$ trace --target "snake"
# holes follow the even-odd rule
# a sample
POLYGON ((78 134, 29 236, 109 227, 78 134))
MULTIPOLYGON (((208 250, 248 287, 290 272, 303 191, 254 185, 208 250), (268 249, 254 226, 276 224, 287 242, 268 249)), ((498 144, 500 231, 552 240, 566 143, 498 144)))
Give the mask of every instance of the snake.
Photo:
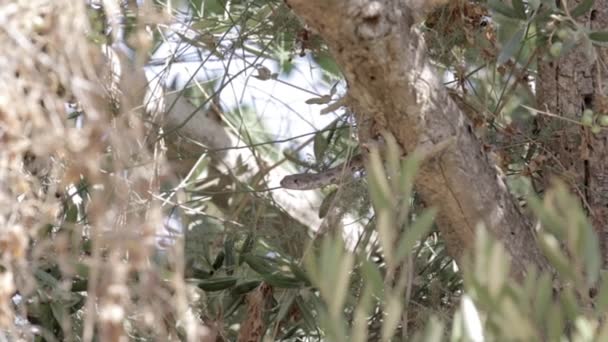
MULTIPOLYGON (((363 154, 358 154, 348 161, 340 165, 319 173, 302 173, 285 176, 279 183, 283 188, 293 190, 314 190, 332 184, 338 184, 344 176, 352 174, 363 169, 365 165, 363 154)), ((414 153, 420 156, 423 161, 434 156, 448 147, 455 144, 457 140, 456 135, 443 139, 437 143, 428 142, 421 144, 415 148, 414 153)))
POLYGON ((337 184, 347 175, 352 174, 363 169, 364 169, 364 158, 362 154, 358 154, 348 161, 337 166, 318 173, 302 173, 285 176, 280 182, 280 184, 283 188, 293 190, 313 190, 332 184, 337 184))

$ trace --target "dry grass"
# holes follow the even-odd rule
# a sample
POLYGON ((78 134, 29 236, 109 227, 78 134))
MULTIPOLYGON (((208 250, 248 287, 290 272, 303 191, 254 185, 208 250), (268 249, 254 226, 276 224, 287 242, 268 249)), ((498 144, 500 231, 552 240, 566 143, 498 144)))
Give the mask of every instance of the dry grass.
POLYGON ((179 333, 191 340, 212 340, 215 333, 194 316, 187 307, 191 299, 183 279, 183 260, 179 242, 166 251, 168 263, 164 268, 154 264, 157 230, 163 223, 161 207, 152 195, 158 192, 161 182, 171 178, 160 145, 146 142, 152 132, 141 119, 135 104, 142 101, 129 92, 121 92, 120 85, 129 84, 129 75, 124 75, 111 97, 110 69, 99 45, 92 43, 86 5, 83 1, 5 0, 0 5, 0 126, 0 329, 13 337, 30 340, 34 332, 50 340, 59 336, 63 339, 91 341, 95 334, 101 341, 119 341, 152 335, 159 340, 176 339, 179 333), (50 309, 60 326, 45 324, 44 313, 50 309), (70 115, 67 103, 83 114, 77 119, 66 119, 70 115), (75 287, 88 279, 83 288, 75 287), (116 110, 115 101, 123 104, 116 110), (75 310, 74 316, 64 314, 75 310), (83 121, 82 128, 74 123, 83 121))

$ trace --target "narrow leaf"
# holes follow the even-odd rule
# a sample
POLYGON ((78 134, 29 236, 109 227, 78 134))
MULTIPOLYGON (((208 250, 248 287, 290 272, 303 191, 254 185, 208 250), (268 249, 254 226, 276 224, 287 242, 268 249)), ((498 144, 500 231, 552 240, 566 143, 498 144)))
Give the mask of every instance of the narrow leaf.
POLYGON ((224 244, 224 250, 225 258, 224 263, 227 275, 232 275, 235 265, 234 241, 235 240, 229 239, 227 239, 224 244))
POLYGON ((255 243, 255 239, 253 235, 252 234, 248 234, 244 242, 243 243, 239 253, 240 254, 239 265, 241 264, 244 259, 243 258, 244 255, 247 254, 252 251, 255 243))
POLYGON ((238 279, 234 277, 219 277, 217 278, 207 279, 198 281, 197 286, 202 290, 211 292, 214 291, 219 291, 224 290, 233 286, 236 284, 238 279))
POLYGON ((254 271, 263 276, 278 271, 278 268, 274 265, 266 258, 250 254, 246 254, 242 256, 244 260, 254 271))
POLYGON ((250 281, 245 281, 237 284, 232 290, 232 293, 237 294, 243 294, 251 291, 256 288, 261 284, 261 280, 248 280, 250 281))
POLYGON ((591 8, 593 5, 595 0, 584 0, 584 1, 577 5, 574 9, 570 11, 570 15, 574 18, 584 14, 588 12, 591 8))
POLYGON ((515 11, 521 18, 525 18, 527 17, 526 15, 525 8, 524 4, 522 0, 513 0, 512 3, 513 6, 515 11))
POLYGON ((317 325, 310 307, 303 299, 301 296, 296 296, 295 300, 299 313, 302 315, 303 321, 305 325, 309 331, 314 331, 317 327, 317 325))
POLYGON ((590 224, 586 224, 584 228, 586 230, 582 233, 584 240, 584 247, 583 251, 581 251, 584 256, 585 267, 587 282, 588 286, 593 286, 599 278, 602 261, 601 253, 600 248, 599 241, 592 228, 590 224))
POLYGON ((540 0, 528 0, 528 5, 530 6, 531 10, 536 11, 540 6, 540 0))
POLYGON ((513 8, 512 8, 506 4, 499 0, 489 0, 488 3, 488 7, 494 11, 500 14, 510 18, 519 19, 526 19, 525 14, 523 16, 519 13, 513 8))
POLYGON ((601 314, 605 313, 608 308, 608 279, 606 278, 606 274, 605 272, 602 276, 602 281, 601 279, 599 286, 598 284, 599 289, 599 293, 596 300, 595 301, 595 307, 597 314, 601 314))
POLYGON ((314 140, 314 146, 313 146, 315 157, 317 161, 321 161, 322 160, 324 155, 327 150, 329 145, 327 140, 324 136, 322 132, 319 132, 315 135, 314 140))
POLYGON ((282 274, 275 273, 273 274, 261 274, 265 282, 275 287, 284 289, 289 288, 298 288, 302 286, 302 282, 295 278, 291 276, 282 275, 282 274))
POLYGON ((217 255, 212 265, 212 267, 214 270, 218 270, 223 264, 224 263, 225 255, 224 251, 220 251, 217 255))
POLYGON ((363 260, 361 267, 366 284, 372 292, 373 295, 377 298, 383 298, 384 289, 384 285, 383 278, 377 265, 368 260, 363 260))
POLYGON ((596 42, 601 42, 603 43, 608 42, 608 31, 593 31, 588 34, 589 39, 596 42))
POLYGON ((406 233, 404 234, 399 242, 398 247, 396 258, 398 263, 401 260, 410 253, 416 242, 422 239, 428 232, 432 226, 437 210, 435 209, 428 209, 418 216, 412 226, 408 228, 406 233))
POLYGON ((501 65, 508 61, 512 57, 514 56, 516 52, 520 49, 526 30, 525 28, 522 28, 517 31, 502 49, 500 54, 497 60, 497 64, 501 65))
POLYGON ((568 258, 564 255, 559 244, 558 240, 552 235, 544 233, 546 234, 541 235, 539 239, 539 245, 544 254, 547 258, 551 264, 557 271, 561 276, 563 281, 575 279, 575 274, 573 269, 569 262, 568 258))
POLYGON ((334 204, 334 200, 337 194, 337 188, 333 190, 323 199, 323 200, 319 208, 319 212, 318 214, 319 218, 324 218, 327 214, 329 210, 332 206, 334 204))
POLYGON ((555 0, 541 0, 543 5, 547 8, 553 10, 557 9, 556 2, 555 0))
POLYGON ((330 102, 331 100, 331 96, 329 95, 323 95, 323 96, 315 98, 311 98, 305 101, 306 104, 326 104, 330 102))

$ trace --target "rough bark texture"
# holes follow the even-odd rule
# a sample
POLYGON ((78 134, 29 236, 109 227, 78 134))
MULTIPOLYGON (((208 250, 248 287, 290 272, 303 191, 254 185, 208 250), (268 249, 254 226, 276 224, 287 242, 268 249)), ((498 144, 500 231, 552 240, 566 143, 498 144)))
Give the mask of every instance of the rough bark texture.
POLYGON ((504 244, 513 258, 513 274, 517 277, 524 276, 527 262, 544 268, 546 264, 536 246, 533 230, 512 199, 505 185, 473 134, 471 124, 451 99, 428 61, 421 35, 413 28, 414 18, 420 17, 431 2, 398 1, 286 0, 287 5, 314 30, 324 38, 341 68, 349 86, 349 104, 356 114, 361 143, 384 130, 391 132, 406 151, 413 151, 417 145, 441 142, 450 137, 456 137, 456 143, 420 169, 416 185, 425 203, 439 207, 440 211, 437 221, 450 253, 458 260, 475 240, 476 225, 481 221, 504 244))
MULTIPOLYGON (((592 136, 590 156, 588 166, 588 189, 586 195, 592 211, 592 222, 597 231, 600 235, 600 240, 603 247, 603 254, 605 262, 608 262, 608 143, 608 131, 605 129, 599 134, 592 136)), ((592 74, 597 77, 592 77, 593 87, 594 101, 593 105, 595 110, 604 114, 608 114, 608 101, 606 91, 606 85, 608 81, 607 71, 605 66, 608 61, 608 48, 597 49, 600 64, 594 64, 594 69, 592 74), (597 69, 599 65, 603 65, 601 72, 597 69)), ((589 27, 593 30, 606 30, 608 27, 608 1, 604 0, 596 0, 594 9, 589 16, 589 27)))
MULTIPOLYGON (((539 122, 540 129, 550 132, 549 138, 544 140, 544 148, 553 158, 548 158, 543 173, 546 185, 550 182, 551 178, 557 176, 568 183, 570 187, 581 199, 600 238, 605 264, 608 260, 608 221, 608 154, 608 132, 604 129, 598 134, 592 134, 589 129, 560 120, 540 118, 539 122)), ((607 113, 605 95, 600 84, 606 82, 605 70, 598 70, 598 65, 586 54, 584 46, 578 46, 554 62, 539 62, 539 73, 537 85, 537 99, 540 106, 552 113, 574 120, 580 120, 584 110, 588 108, 598 112, 607 113)), ((584 26, 592 30, 605 30, 608 25, 608 0, 596 0, 591 11, 576 19, 584 26)), ((596 56, 605 64, 607 60, 605 48, 596 56)), ((568 8, 572 8, 582 1, 567 1, 568 8)))

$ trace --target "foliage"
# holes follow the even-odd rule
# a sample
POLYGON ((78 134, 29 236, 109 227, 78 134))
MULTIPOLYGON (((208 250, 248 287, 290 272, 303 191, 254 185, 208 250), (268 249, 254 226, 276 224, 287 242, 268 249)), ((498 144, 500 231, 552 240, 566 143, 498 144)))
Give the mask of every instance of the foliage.
MULTIPOLYGON (((595 47, 607 44, 608 32, 588 30, 575 20, 589 11, 594 1, 585 0, 573 8, 557 7, 554 1, 456 1, 435 10, 421 26, 429 44, 429 55, 452 82, 446 82, 456 100, 466 108, 485 147, 494 146, 511 186, 539 220, 538 243, 553 269, 531 269, 522 285, 509 280, 509 253, 480 227, 475 249, 460 270, 446 253, 434 222, 436 209, 423 207, 412 186, 420 162, 415 155, 402 160, 394 139, 385 135, 386 151, 372 150, 365 175, 355 175, 348 184, 322 190, 318 214, 330 229, 317 231, 296 220, 274 200, 264 180, 269 170, 288 163, 291 169, 321 171, 341 163, 356 151, 349 111, 340 114, 324 128, 311 133, 309 139, 283 150, 253 108, 241 103, 233 110, 223 110, 216 100, 232 83, 227 71, 204 84, 194 79, 178 94, 198 108, 214 108, 226 126, 263 166, 255 170, 240 156, 236 167, 223 170, 213 150, 205 149, 201 156, 179 153, 174 161, 165 156, 167 134, 151 123, 139 106, 128 106, 133 87, 112 88, 111 75, 99 78, 90 63, 101 55, 100 45, 118 43, 109 0, 103 6, 19 2, 19 6, 0 10, 24 37, 32 38, 32 46, 7 35, 0 40, 11 53, 1 77, 18 86, 1 85, 0 116, 0 225, 0 329, 13 339, 58 340, 236 340, 248 333, 282 341, 448 340, 605 340, 608 334, 604 317, 608 306, 608 281, 602 270, 597 238, 579 202, 560 183, 550 190, 530 188, 537 183, 542 156, 535 147, 546 133, 533 130, 535 115, 551 115, 538 109, 531 86, 538 58, 551 61, 581 45, 592 62, 597 58, 595 47), (171 163, 196 158, 189 174, 177 180, 168 170, 171 163), (344 216, 354 216, 359 224, 349 236, 342 232, 344 216), (298 153, 311 143, 314 159, 298 153), (75 33, 78 50, 65 41, 75 33), (76 109, 65 114, 66 103, 76 109)), ((189 1, 188 31, 178 32, 183 42, 207 52, 201 68, 213 58, 229 64, 248 52, 256 58, 241 70, 271 84, 297 72, 293 60, 311 55, 311 69, 321 69, 318 83, 327 86, 328 94, 311 94, 307 104, 328 105, 341 92, 340 71, 320 37, 309 31, 278 1, 197 1, 189 1), (268 59, 278 67, 275 74, 260 65, 268 59)), ((159 1, 148 7, 114 5, 124 16, 125 42, 144 60, 166 42, 163 28, 180 14, 167 2, 159 1)), ((597 131, 608 124, 606 109, 587 110, 577 123, 597 131)), ((165 62, 168 68, 181 57, 177 53, 165 62)), ((145 66, 136 57, 134 69, 145 66)))
POLYGON ((378 238, 385 257, 383 264, 371 262, 365 255, 345 251, 340 239, 327 238, 320 249, 318 258, 308 261, 308 270, 320 294, 319 315, 328 339, 333 341, 352 340, 391 340, 396 328, 404 338, 426 341, 539 340, 600 341, 607 337, 608 329, 604 320, 608 303, 608 280, 604 272, 600 272, 601 257, 597 238, 577 199, 567 191, 563 184, 558 184, 546 194, 544 201, 532 196, 530 202, 534 212, 541 219, 538 234, 539 243, 556 274, 549 270, 530 269, 522 285, 509 280, 510 256, 502 245, 498 243, 479 226, 475 248, 467 258, 463 269, 464 287, 451 293, 444 291, 441 302, 434 305, 429 301, 431 293, 419 297, 420 289, 416 289, 420 281, 430 282, 413 262, 424 245, 415 246, 416 241, 423 241, 432 219, 433 211, 427 211, 412 221, 399 236, 390 236, 401 227, 395 219, 409 208, 393 205, 411 190, 411 181, 416 162, 411 158, 404 161, 396 174, 401 176, 397 180, 384 174, 379 159, 372 157, 371 174, 370 191, 378 195, 374 201, 378 215, 389 217, 378 221, 378 238), (408 314, 419 310, 413 303, 421 303, 433 313, 421 320, 409 318, 408 314), (351 277, 362 276, 360 289, 356 291, 349 287, 348 272, 352 268, 351 277), (343 305, 353 295, 354 314, 343 305), (376 312, 384 312, 379 322, 373 322, 376 312), (392 189, 404 189, 404 193, 396 193, 389 199, 392 189), (414 327, 412 336, 407 333, 410 324, 414 327), (403 182, 399 186, 387 184, 394 181, 403 182))

